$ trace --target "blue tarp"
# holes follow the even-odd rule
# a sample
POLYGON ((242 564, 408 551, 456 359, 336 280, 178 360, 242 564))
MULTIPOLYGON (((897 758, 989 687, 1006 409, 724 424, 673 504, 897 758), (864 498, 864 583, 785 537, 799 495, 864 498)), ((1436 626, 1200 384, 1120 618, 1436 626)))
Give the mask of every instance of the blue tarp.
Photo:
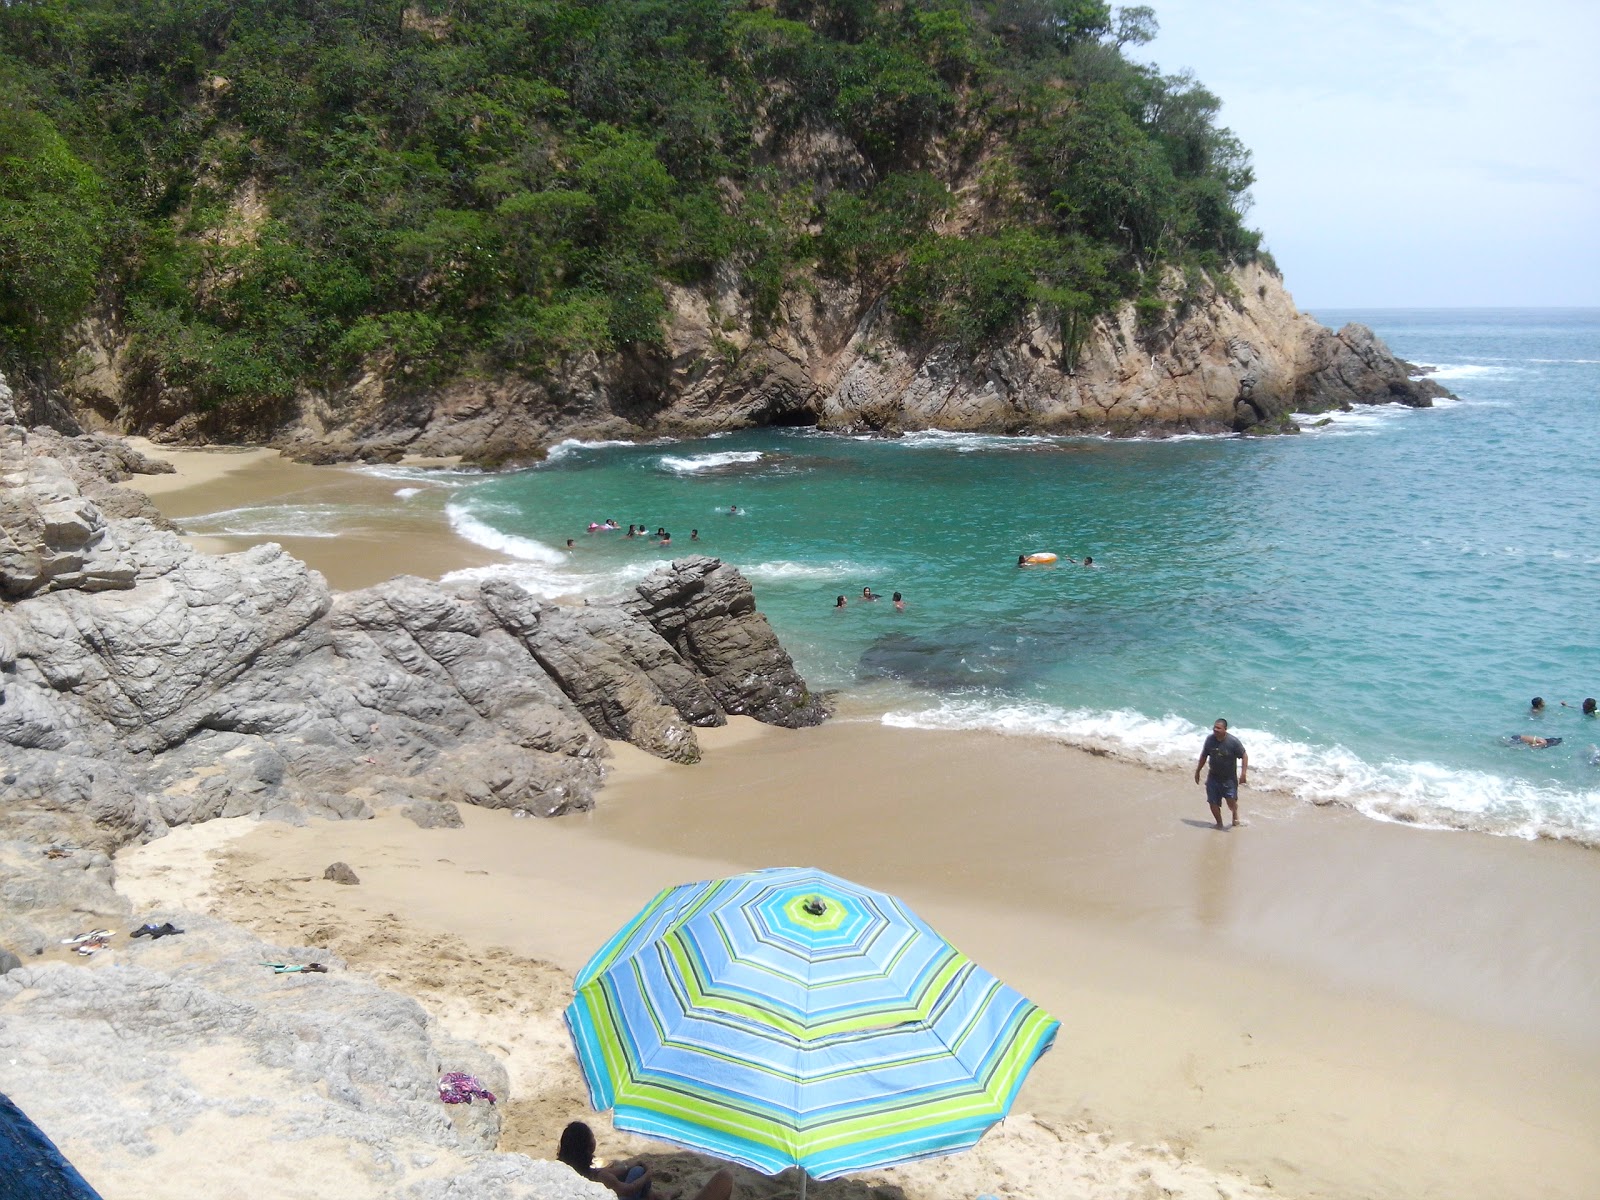
POLYGON ((4 1094, 0 1094, 0 1200, 102 1200, 99 1195, 66 1160, 51 1140, 4 1094))

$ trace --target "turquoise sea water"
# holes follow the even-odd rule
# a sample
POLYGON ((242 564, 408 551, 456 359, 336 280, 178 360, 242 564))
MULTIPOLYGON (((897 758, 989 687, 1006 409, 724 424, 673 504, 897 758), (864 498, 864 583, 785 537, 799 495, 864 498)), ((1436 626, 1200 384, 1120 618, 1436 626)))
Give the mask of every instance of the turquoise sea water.
POLYGON ((889 440, 776 430, 644 445, 566 443, 538 469, 461 484, 449 507, 458 530, 521 558, 513 573, 541 594, 612 593, 670 557, 701 550, 737 565, 755 582, 758 600, 813 687, 840 689, 850 710, 911 727, 988 727, 1102 747, 1140 761, 1190 765, 1211 719, 1225 714, 1251 750, 1252 780, 1319 802, 1342 801, 1380 818, 1600 842, 1600 722, 1577 715, 1582 697, 1600 694, 1600 646, 1595 605, 1600 566, 1600 310, 1317 311, 1324 324, 1369 323, 1401 357, 1438 367, 1437 377, 1462 398, 1430 410, 1363 408, 1298 436, 1125 441, 928 434, 889 440), (672 531, 671 549, 585 528, 606 518, 672 531), (1507 746, 1505 736, 1530 731, 1564 740, 1549 750, 1507 746), (862 588, 905 594, 906 610, 859 600, 862 588), (1018 570, 1019 553, 1057 552, 1059 566, 1018 570), (1533 695, 1550 702, 1542 720, 1528 715, 1533 695))

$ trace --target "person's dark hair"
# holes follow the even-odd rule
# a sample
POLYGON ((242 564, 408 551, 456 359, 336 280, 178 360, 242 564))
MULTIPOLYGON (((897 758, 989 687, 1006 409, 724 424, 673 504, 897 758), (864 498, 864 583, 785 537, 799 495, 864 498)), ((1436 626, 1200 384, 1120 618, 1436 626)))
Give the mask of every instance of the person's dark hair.
POLYGON ((596 1140, 592 1129, 583 1121, 573 1121, 565 1127, 560 1137, 557 1160, 582 1173, 592 1169, 596 1145, 596 1140))
POLYGON ((1026 565, 1026 555, 1019 555, 1017 565, 1020 567, 1026 565))
POLYGON ((892 600, 896 602, 902 601, 902 594, 897 591, 893 593, 892 600))
POLYGON ((1216 723, 1220 723, 1225 729, 1229 728, 1229 722, 1224 718, 1217 718, 1216 723))
POLYGON ((1597 710, 1597 702, 1595 698, 1592 697, 1584 699, 1582 703, 1582 712, 1588 715, 1595 715, 1597 710))
POLYGON ((843 607, 847 604, 844 595, 837 596, 835 607, 843 607))
POLYGON ((1536 696, 1531 700, 1531 709, 1538 710, 1545 708, 1545 702, 1542 697, 1536 696))

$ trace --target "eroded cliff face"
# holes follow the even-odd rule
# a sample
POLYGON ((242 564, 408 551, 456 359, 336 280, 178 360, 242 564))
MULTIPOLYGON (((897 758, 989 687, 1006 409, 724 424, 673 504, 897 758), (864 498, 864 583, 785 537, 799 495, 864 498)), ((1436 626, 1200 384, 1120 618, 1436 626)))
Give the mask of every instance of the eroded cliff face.
MULTIPOLYGON (((572 361, 543 381, 503 375, 423 388, 377 361, 348 388, 305 394, 273 439, 291 455, 310 461, 456 455, 488 465, 534 460, 560 439, 679 436, 774 424, 891 432, 925 429, 1132 434, 1290 431, 1287 414, 1390 401, 1423 406, 1447 392, 1392 355, 1370 330, 1356 324, 1332 332, 1298 311, 1277 274, 1254 263, 1234 270, 1221 286, 1185 296, 1175 273, 1162 320, 1141 326, 1133 304, 1093 321, 1076 360, 1070 360, 1055 329, 1034 319, 1005 344, 975 357, 950 344, 907 347, 897 338, 882 298, 823 280, 792 291, 771 330, 763 335, 732 278, 701 289, 673 289, 663 348, 572 361)), ((257 428, 233 430, 147 396, 135 404, 116 368, 115 333, 103 323, 85 330, 87 371, 68 388, 83 411, 175 441, 244 440, 261 435, 257 428)))
POLYGON ((1389 401, 1424 406, 1445 391, 1396 358, 1363 326, 1330 331, 1297 310, 1277 274, 1255 264, 1234 271, 1224 292, 1209 289, 1186 304, 1174 289, 1163 321, 1141 329, 1132 304, 1093 323, 1076 363, 1068 363, 1055 330, 1034 321, 1007 344, 975 358, 948 344, 909 349, 895 338, 882 303, 853 289, 823 284, 791 296, 774 331, 758 339, 736 289, 676 290, 664 351, 572 364, 558 381, 498 379, 420 391, 373 373, 343 393, 305 398, 300 417, 282 439, 290 452, 309 459, 454 454, 490 463, 528 459, 561 438, 685 435, 773 424, 891 432, 922 429, 1140 434, 1287 430, 1287 413, 1389 401))

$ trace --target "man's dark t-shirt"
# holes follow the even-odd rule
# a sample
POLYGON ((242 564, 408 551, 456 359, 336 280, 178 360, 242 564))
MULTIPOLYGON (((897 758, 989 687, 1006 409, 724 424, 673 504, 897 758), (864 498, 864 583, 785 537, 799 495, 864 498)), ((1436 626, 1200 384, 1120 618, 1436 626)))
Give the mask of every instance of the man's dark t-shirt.
POLYGON ((1240 758, 1246 751, 1239 739, 1230 733, 1224 734, 1220 740, 1214 732, 1206 737, 1201 756, 1209 760, 1208 780, 1237 782, 1237 767, 1240 758))

